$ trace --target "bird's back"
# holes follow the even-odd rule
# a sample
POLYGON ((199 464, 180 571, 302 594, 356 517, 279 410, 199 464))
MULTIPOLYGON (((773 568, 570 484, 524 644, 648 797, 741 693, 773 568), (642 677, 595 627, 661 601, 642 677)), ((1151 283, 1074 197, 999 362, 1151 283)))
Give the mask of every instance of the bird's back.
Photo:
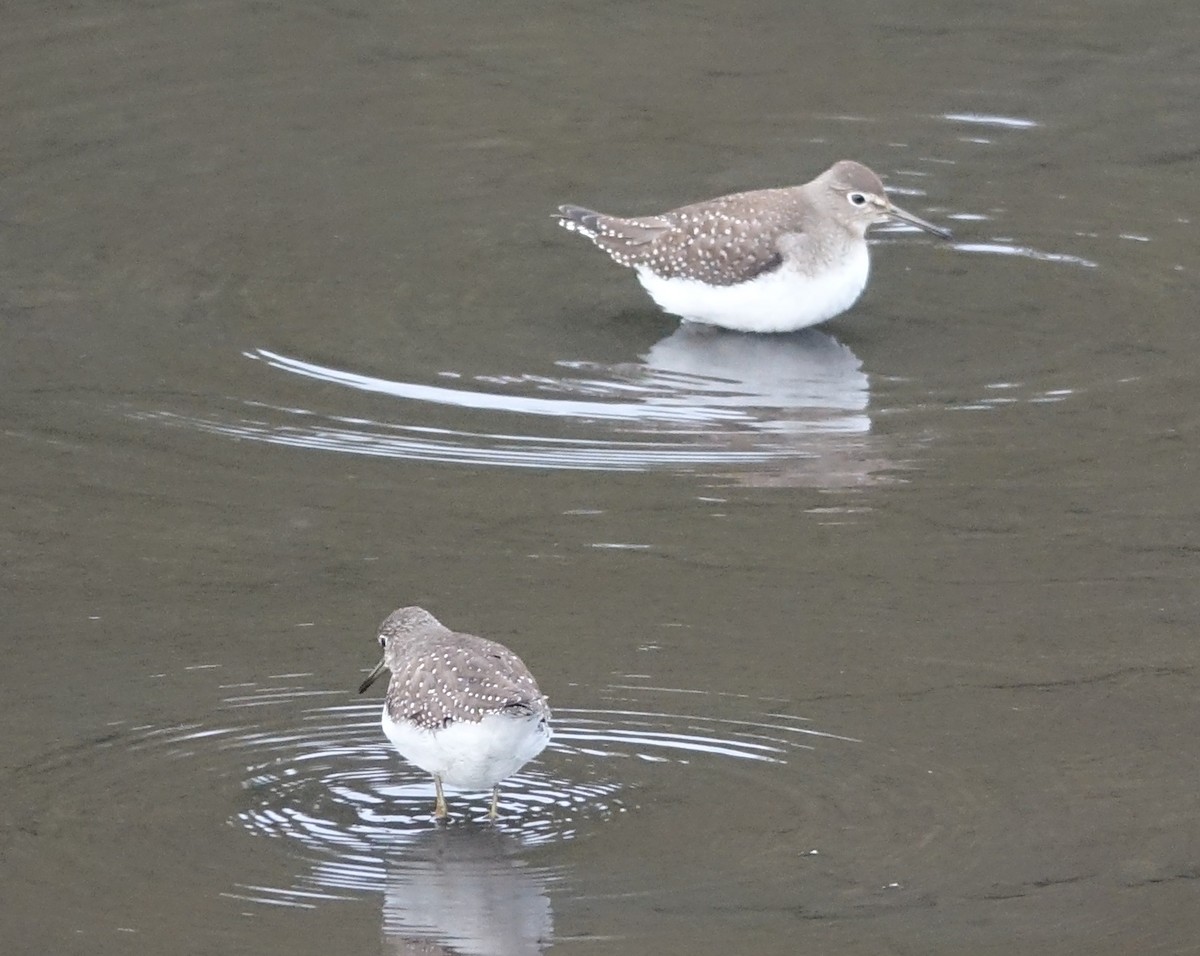
POLYGON ((646 268, 662 279, 695 279, 717 287, 745 282, 781 266, 783 259, 777 240, 783 235, 801 231, 803 199, 795 189, 766 189, 732 194, 684 206, 656 216, 626 218, 610 216, 576 206, 560 206, 558 223, 569 230, 580 232, 622 266, 646 268))
POLYGON ((409 721, 424 729, 440 729, 459 721, 477 722, 487 715, 496 714, 514 717, 549 716, 549 708, 532 675, 517 655, 501 644, 471 635, 451 632, 446 636, 424 641, 416 640, 393 660, 392 675, 386 702, 392 720, 409 721))

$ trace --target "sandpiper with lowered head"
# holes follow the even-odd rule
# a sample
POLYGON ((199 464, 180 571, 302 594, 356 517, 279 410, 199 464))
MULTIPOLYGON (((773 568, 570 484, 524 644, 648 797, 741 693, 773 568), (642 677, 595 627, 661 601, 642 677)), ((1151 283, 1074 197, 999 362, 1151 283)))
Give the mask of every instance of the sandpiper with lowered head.
POLYGON ((893 205, 878 176, 864 165, 843 159, 805 185, 736 193, 685 206, 658 215, 627 218, 611 216, 573 205, 560 205, 557 220, 564 228, 583 234, 622 266, 632 267, 651 298, 665 311, 690 321, 746 332, 789 332, 823 322, 848 309, 860 296, 868 280, 869 256, 865 235, 869 226, 892 219, 907 223, 947 240, 951 233, 893 205))
POLYGON ((451 631, 423 608, 412 606, 397 609, 384 620, 377 634, 384 656, 358 688, 362 694, 386 668, 391 674, 382 714, 383 731, 404 758, 433 776, 436 791, 435 818, 441 820, 449 817, 443 787, 470 790, 492 789, 489 819, 497 819, 500 783, 541 752, 550 740, 549 707, 532 674, 516 654, 501 644, 477 636, 451 631))

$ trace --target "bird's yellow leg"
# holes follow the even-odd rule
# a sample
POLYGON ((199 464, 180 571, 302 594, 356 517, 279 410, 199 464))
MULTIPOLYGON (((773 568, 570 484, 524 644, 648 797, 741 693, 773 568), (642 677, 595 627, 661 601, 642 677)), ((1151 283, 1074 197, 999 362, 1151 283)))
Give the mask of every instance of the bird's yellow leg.
POLYGON ((434 818, 439 821, 447 819, 449 816, 448 810, 444 796, 441 778, 435 774, 434 776, 436 795, 434 818))

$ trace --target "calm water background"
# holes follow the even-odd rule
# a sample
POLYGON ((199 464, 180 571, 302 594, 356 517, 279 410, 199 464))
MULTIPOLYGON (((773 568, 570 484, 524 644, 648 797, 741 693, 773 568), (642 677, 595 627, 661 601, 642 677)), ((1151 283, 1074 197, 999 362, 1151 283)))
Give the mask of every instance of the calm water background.
POLYGON ((1200 859, 1198 691, 1197 196, 1200 168, 1200 8, 1186 3, 601 4, 10 3, 0 33, 0 549, 4 572, 0 683, 0 951, 141 952, 786 953, 1196 953, 1200 859), (690 336, 650 305, 630 275, 548 220, 559 201, 643 213, 735 189, 803 181, 843 156, 871 164, 906 208, 957 230, 953 245, 908 232, 878 233, 871 287, 855 310, 818 330, 790 337, 690 336), (451 625, 506 641, 530 663, 560 716, 558 742, 508 787, 503 825, 430 827, 427 782, 386 751, 372 700, 354 697, 380 619, 400 603, 423 603, 451 625))

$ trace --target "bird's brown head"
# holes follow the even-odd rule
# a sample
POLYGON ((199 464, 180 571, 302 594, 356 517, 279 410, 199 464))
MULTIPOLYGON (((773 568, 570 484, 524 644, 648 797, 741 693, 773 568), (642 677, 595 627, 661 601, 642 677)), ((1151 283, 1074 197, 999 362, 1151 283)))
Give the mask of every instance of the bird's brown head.
POLYGON ((953 238, 950 232, 900 208, 891 202, 878 175, 867 167, 854 161, 844 160, 835 164, 815 181, 822 189, 822 201, 828 204, 829 210, 850 229, 863 236, 870 225, 891 220, 902 221, 944 239, 953 238))
POLYGON ((405 639, 446 630, 433 614, 418 606, 407 606, 393 611, 380 625, 377 638, 383 652, 381 659, 377 665, 360 685, 358 690, 360 694, 366 691, 384 671, 391 669, 391 658, 397 647, 404 643, 405 639))

